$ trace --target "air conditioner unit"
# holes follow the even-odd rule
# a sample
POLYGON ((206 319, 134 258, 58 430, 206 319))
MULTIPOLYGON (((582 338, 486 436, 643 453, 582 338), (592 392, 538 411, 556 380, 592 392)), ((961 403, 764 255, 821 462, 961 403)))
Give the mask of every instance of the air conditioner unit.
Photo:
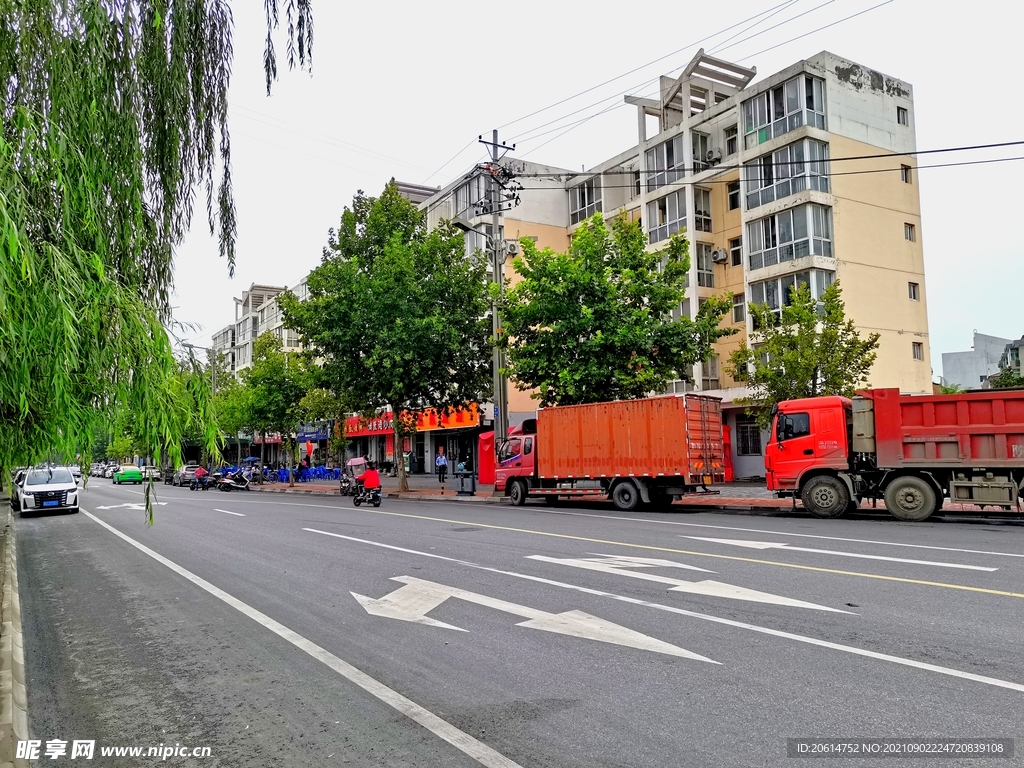
POLYGON ((520 248, 518 242, 513 240, 508 240, 506 246, 507 254, 511 256, 515 256, 519 254, 520 248))
POLYGON ((729 254, 726 249, 714 249, 711 255, 713 263, 723 263, 727 262, 729 254))
POLYGON ((712 164, 716 164, 721 162, 722 156, 722 149, 716 147, 709 150, 706 154, 706 159, 708 163, 712 164))

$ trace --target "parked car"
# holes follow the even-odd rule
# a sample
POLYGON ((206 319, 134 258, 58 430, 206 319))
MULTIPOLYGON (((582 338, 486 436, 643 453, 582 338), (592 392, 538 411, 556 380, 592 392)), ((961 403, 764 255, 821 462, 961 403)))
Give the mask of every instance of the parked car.
POLYGON ((199 465, 197 464, 188 464, 181 468, 173 474, 172 484, 176 486, 188 486, 194 477, 195 472, 199 465))
POLYGON ((153 465, 148 465, 142 468, 142 472, 144 479, 150 479, 159 480, 161 477, 161 469, 153 465))
POLYGON ((108 465, 104 470, 102 477, 108 479, 112 478, 115 471, 118 467, 114 465, 108 465))
POLYGON ((23 514, 28 511, 45 510, 79 512, 79 487, 70 470, 63 467, 26 470, 19 474, 18 479, 12 490, 11 501, 12 510, 23 514))
POLYGON ((112 474, 113 484, 121 484, 127 482, 138 484, 142 483, 144 478, 141 469, 134 465, 123 465, 112 474))

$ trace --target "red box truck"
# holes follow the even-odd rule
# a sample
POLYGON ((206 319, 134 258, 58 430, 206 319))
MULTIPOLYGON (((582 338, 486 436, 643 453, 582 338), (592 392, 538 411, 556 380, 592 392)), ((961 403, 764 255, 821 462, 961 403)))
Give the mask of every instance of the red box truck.
POLYGON ((542 497, 553 503, 558 497, 609 496, 619 510, 632 510, 641 504, 658 506, 670 503, 673 497, 696 493, 716 493, 707 487, 724 479, 724 453, 721 402, 718 398, 691 394, 634 400, 544 408, 534 418, 515 428, 499 447, 495 479, 495 492, 504 492, 516 506, 524 503, 528 497, 542 497))
POLYGON ((816 517, 835 518, 862 499, 882 499, 893 516, 910 521, 924 520, 942 507, 944 500, 1021 511, 1020 499, 1024 491, 1024 390, 982 390, 949 395, 901 395, 898 389, 874 389, 859 393, 855 398, 823 397, 781 402, 774 413, 771 436, 765 454, 768 489, 800 497, 805 508, 816 517))

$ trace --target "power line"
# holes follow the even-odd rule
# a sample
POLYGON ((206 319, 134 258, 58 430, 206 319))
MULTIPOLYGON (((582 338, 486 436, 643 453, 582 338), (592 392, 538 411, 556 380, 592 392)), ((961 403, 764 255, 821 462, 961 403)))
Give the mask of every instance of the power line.
POLYGON ((836 0, 826 0, 826 1, 797 15, 784 20, 773 26, 760 31, 759 33, 735 42, 730 45, 724 45, 726 41, 722 41, 724 46, 715 48, 716 53, 732 48, 745 42, 759 35, 782 26, 833 3, 836 0))
POLYGON ((459 150, 447 161, 436 170, 423 180, 425 184, 428 181, 451 163, 467 149, 473 145, 476 141, 471 139, 468 143, 459 150))
MULTIPOLYGON (((610 79, 581 91, 528 114, 499 126, 499 129, 507 127, 554 108, 585 94, 628 76, 666 59, 672 57, 734 28, 744 24, 779 8, 791 5, 800 0, 784 0, 786 1, 763 11, 704 38, 646 63, 610 79)), ((653 81, 649 80, 641 85, 645 85, 653 81)), ((600 103, 608 99, 603 99, 600 103)))
MULTIPOLYGON (((799 39, 839 24, 893 2, 893 0, 887 0, 879 4, 850 15, 831 23, 824 25, 809 32, 795 37, 754 54, 743 57, 739 61, 745 60, 782 46, 799 39)), ((754 34, 745 39, 727 47, 732 47, 740 42, 745 42, 780 26, 803 16, 829 4, 833 0, 829 0, 829 2, 823 3, 809 10, 788 19, 770 28, 754 34)), ((587 122, 591 119, 605 113, 618 106, 624 106, 620 103, 612 107, 604 109, 585 119, 583 119, 570 126, 562 135, 587 122)), ((544 127, 552 122, 556 122, 563 118, 598 105, 614 97, 607 98, 569 114, 538 127, 544 127)), ((523 142, 537 137, 531 137, 521 138, 517 135, 517 141, 523 142)), ((658 79, 657 78, 646 81, 637 87, 642 87, 658 79)), ((536 147, 527 154, 531 154, 541 147, 536 147)), ((540 146, 544 146, 552 142, 553 138, 540 146)))
MULTIPOLYGON (((979 160, 964 161, 916 166, 913 170, 919 170, 979 165, 1024 160, 1024 155, 1017 156, 979 160)), ((878 169, 869 169, 822 174, 826 178, 832 178, 840 176, 898 172, 902 168, 882 168, 878 169)), ((735 180, 710 179, 700 181, 697 186, 716 184, 725 184, 739 183, 735 180)), ((602 189, 623 189, 636 188, 636 183, 619 185, 602 185, 602 189)), ((551 187, 536 187, 524 186, 523 190, 547 190, 551 187)))
MULTIPOLYGON (((992 149, 1024 145, 1024 140, 1018 140, 985 144, 907 151, 840 157, 831 157, 826 160, 802 160, 778 162, 772 165, 789 165, 816 162, 833 162, 893 158, 987 149, 992 149)), ((574 178, 586 178, 603 175, 631 174, 637 171, 621 169, 610 169, 605 171, 584 172, 564 174, 546 173, 520 173, 516 175, 523 178, 554 178, 568 175, 574 178)), ((651 172, 682 171, 694 173, 693 167, 678 167, 669 169, 657 169, 651 172)), ((744 166, 737 165, 715 166, 719 172, 731 170, 741 170, 744 166)))

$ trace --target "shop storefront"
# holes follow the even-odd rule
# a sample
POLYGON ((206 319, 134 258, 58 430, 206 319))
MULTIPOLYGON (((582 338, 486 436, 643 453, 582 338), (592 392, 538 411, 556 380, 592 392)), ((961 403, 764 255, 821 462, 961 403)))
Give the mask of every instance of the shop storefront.
MULTIPOLYGON (((432 473, 438 447, 443 445, 450 459, 452 472, 460 461, 471 471, 476 465, 476 439, 481 429, 480 413, 476 403, 450 413, 428 408, 415 414, 415 432, 404 440, 399 458, 408 458, 410 473, 432 473)), ((394 415, 389 411, 372 418, 351 417, 346 421, 347 458, 362 456, 377 462, 385 469, 390 469, 396 460, 394 445, 394 415)))
POLYGON ((326 464, 329 458, 328 441, 331 434, 332 423, 327 421, 313 423, 301 424, 297 427, 296 438, 298 444, 300 457, 308 457, 312 466, 326 464))

